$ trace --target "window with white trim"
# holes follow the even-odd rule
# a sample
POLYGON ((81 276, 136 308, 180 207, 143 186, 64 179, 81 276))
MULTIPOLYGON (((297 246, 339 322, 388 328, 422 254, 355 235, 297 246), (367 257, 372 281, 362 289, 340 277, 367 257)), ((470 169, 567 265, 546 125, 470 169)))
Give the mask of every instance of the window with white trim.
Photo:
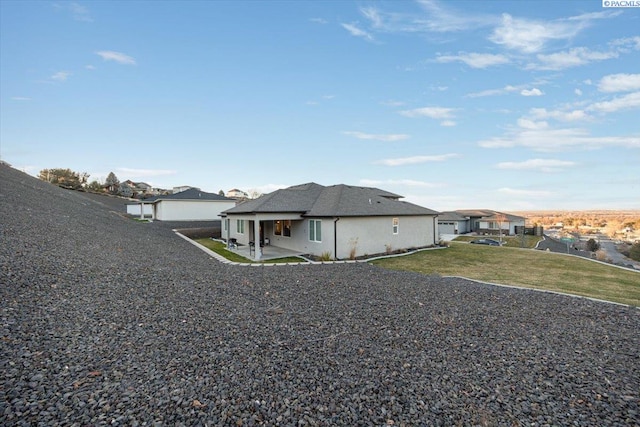
POLYGON ((393 234, 398 234, 399 230, 399 218, 393 218, 392 221, 393 234))
POLYGON ((309 240, 315 242, 321 242, 321 220, 309 220, 309 240))
POLYGON ((242 220, 238 219, 237 222, 236 226, 237 228, 237 233, 242 234, 244 234, 245 227, 244 226, 244 220, 242 220))

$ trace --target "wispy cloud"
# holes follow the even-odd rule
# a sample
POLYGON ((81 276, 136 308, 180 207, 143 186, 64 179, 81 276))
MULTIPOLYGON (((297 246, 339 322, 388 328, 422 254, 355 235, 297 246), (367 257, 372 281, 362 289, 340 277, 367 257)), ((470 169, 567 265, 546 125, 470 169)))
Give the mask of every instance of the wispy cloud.
POLYGON ((61 82, 66 81, 71 74, 70 72, 64 71, 59 71, 50 76, 50 80, 61 82))
POLYGON ((130 65, 135 65, 136 63, 135 59, 132 57, 123 53, 114 51, 97 51, 96 54, 100 56, 103 60, 108 61, 113 61, 121 64, 130 65))
POLYGON ((119 173, 126 175, 129 179, 134 178, 144 178, 162 176, 168 176, 177 174, 177 170, 157 169, 142 169, 132 168, 120 167, 116 169, 119 173))
POLYGON ((368 32, 358 27, 354 24, 350 24, 342 23, 341 26, 347 30, 352 36, 362 38, 368 41, 374 41, 374 37, 368 32))
POLYGON ((376 140, 388 142, 392 142, 404 140, 409 139, 411 135, 403 134, 370 134, 362 132, 356 131, 344 131, 343 134, 364 140, 376 140))
POLYGON ((388 166, 400 166, 418 164, 426 163, 431 162, 442 162, 454 158, 458 157, 458 154, 450 153, 449 154, 424 156, 416 156, 400 158, 383 159, 374 163, 388 166))
POLYGON ((540 89, 536 88, 532 88, 534 89, 524 89, 519 93, 523 96, 541 96, 544 94, 543 93, 540 89))
POLYGON ((585 120, 590 118, 588 114, 583 110, 579 109, 575 110, 548 110, 545 108, 534 108, 529 111, 528 117, 533 120, 539 120, 554 119, 563 122, 569 122, 585 120))
POLYGON ((511 59, 501 54, 466 53, 462 52, 457 55, 443 55, 436 57, 435 61, 441 63, 458 62, 462 62, 473 68, 477 68, 482 69, 493 66, 509 63, 511 59))
POLYGON ((53 3, 53 7, 57 9, 66 11, 71 14, 72 18, 77 21, 86 22, 93 22, 91 15, 87 7, 78 3, 74 2, 64 3, 53 3))
POLYGON ((404 186, 411 187, 432 188, 436 188, 441 187, 444 185, 440 183, 434 183, 422 181, 408 179, 404 179, 392 180, 394 179, 384 180, 361 179, 359 184, 366 186, 404 186))
POLYGON ((424 107, 420 108, 400 111, 400 114, 406 117, 415 118, 425 117, 435 119, 449 119, 454 117, 453 112, 456 110, 452 108, 440 107, 424 107))
POLYGON ((501 23, 494 30, 489 40, 508 49, 526 53, 535 53, 543 50, 549 42, 569 40, 589 26, 592 21, 614 16, 618 13, 605 12, 586 14, 568 18, 550 21, 535 20, 516 18, 508 14, 503 14, 501 23))
POLYGON ((596 149, 613 146, 617 146, 629 148, 640 148, 640 136, 592 136, 587 128, 554 128, 544 121, 538 122, 526 119, 520 119, 517 126, 511 129, 503 136, 479 141, 478 146, 485 148, 496 148, 525 147, 536 151, 547 152, 563 151, 570 149, 596 149))
POLYGON ((623 92, 640 90, 640 74, 624 74, 614 74, 603 77, 598 84, 598 90, 602 92, 623 92))
POLYGON ((546 70, 561 70, 573 67, 580 66, 597 61, 600 61, 619 57, 618 51, 607 51, 603 52, 593 51, 584 47, 577 47, 564 52, 560 52, 549 54, 537 54, 538 63, 531 63, 526 66, 527 69, 546 70))
POLYGON ((586 111, 591 111, 603 113, 612 113, 617 111, 638 108, 640 108, 640 92, 635 92, 607 101, 594 103, 586 107, 586 111))
POLYGON ((545 190, 532 190, 516 189, 508 187, 499 188, 497 191, 511 196, 529 197, 538 198, 545 198, 557 195, 557 193, 545 190))
POLYGON ((319 24, 323 24, 323 25, 328 23, 328 21, 322 18, 316 17, 318 18, 311 18, 310 21, 319 24))
POLYGON ((543 172, 557 172, 569 167, 573 167, 577 163, 570 161, 566 161, 555 159, 531 159, 521 162, 502 162, 495 165, 499 169, 524 170, 535 170, 543 172))

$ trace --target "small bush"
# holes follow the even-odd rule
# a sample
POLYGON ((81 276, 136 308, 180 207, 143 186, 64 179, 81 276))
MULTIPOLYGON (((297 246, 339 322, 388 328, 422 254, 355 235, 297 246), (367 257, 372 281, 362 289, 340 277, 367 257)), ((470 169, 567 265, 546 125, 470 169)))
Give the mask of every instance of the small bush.
POLYGON ((320 261, 331 261, 332 259, 331 252, 327 251, 325 252, 323 252, 320 257, 319 256, 320 261))
POLYGON ((638 242, 631 246, 631 248, 629 252, 629 258, 634 259, 632 260, 640 261, 640 242, 638 242))

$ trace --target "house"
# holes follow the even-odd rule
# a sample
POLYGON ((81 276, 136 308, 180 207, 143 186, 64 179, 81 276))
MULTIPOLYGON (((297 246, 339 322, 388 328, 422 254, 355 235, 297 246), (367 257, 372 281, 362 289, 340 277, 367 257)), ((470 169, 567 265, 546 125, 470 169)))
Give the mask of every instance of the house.
POLYGON ((246 199, 249 197, 247 193, 241 190, 235 188, 230 190, 229 190, 226 195, 228 197, 236 199, 246 199))
POLYGON ((441 212, 438 216, 438 230, 440 235, 445 234, 464 234, 470 232, 470 222, 468 217, 463 216, 458 213, 454 211, 448 211, 446 212, 441 212))
POLYGON ((192 188, 178 193, 166 195, 162 195, 140 201, 136 213, 143 216, 148 212, 147 205, 151 205, 151 216, 153 220, 170 221, 216 221, 220 220, 220 213, 233 207, 236 205, 236 200, 232 199, 212 193, 208 193, 195 188, 192 188))
POLYGON ((279 190, 245 202, 223 212, 222 236, 231 239, 241 245, 253 246, 255 259, 261 259, 263 244, 268 251, 270 245, 297 253, 319 256, 329 256, 334 259, 344 259, 405 249, 435 245, 438 240, 437 227, 437 212, 420 206, 399 200, 402 196, 376 188, 343 185, 323 186, 316 183, 307 183, 279 190))
POLYGON ((190 186, 184 185, 186 186, 181 186, 173 187, 172 192, 174 194, 178 193, 183 192, 190 189, 200 190, 200 188, 190 186))
MULTIPOLYGON (((474 210, 457 210, 452 212, 459 216, 467 219, 468 223, 466 230, 469 232, 475 232, 481 234, 498 234, 502 233, 508 235, 512 235, 516 234, 516 227, 525 227, 525 218, 520 216, 505 213, 486 209, 476 209, 474 210)), ((439 216, 439 221, 444 221, 439 216)))

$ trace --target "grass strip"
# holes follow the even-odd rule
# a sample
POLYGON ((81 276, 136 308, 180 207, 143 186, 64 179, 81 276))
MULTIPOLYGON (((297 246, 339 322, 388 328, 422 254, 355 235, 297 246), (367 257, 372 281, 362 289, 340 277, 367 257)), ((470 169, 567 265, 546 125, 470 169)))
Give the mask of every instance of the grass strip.
POLYGON ((412 271, 428 275, 459 276, 494 283, 540 289, 578 295, 636 306, 640 306, 640 273, 630 271, 590 261, 585 259, 540 251, 502 247, 494 247, 452 242, 450 248, 443 250, 425 251, 406 256, 372 261, 373 264, 390 269, 412 271))

